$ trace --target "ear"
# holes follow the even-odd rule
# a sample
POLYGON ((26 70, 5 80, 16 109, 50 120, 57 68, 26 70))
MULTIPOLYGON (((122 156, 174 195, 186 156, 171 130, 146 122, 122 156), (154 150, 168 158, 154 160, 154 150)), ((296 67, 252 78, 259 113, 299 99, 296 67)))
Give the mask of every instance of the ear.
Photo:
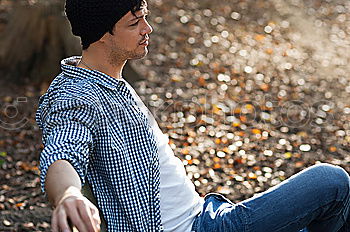
POLYGON ((107 32, 100 38, 99 42, 103 43, 107 43, 108 44, 111 39, 111 35, 112 36, 109 32, 107 32))
POLYGON ((108 31, 103 35, 99 41, 103 43, 107 43, 107 45, 109 41, 110 42, 113 36, 113 34, 115 34, 115 32, 116 24, 115 24, 112 29, 112 33, 114 33, 112 34, 108 31))

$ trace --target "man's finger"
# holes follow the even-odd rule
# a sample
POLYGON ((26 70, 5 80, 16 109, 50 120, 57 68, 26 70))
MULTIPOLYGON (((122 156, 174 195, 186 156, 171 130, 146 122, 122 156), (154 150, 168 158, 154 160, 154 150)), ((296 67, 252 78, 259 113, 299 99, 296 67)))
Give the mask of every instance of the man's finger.
POLYGON ((57 222, 57 218, 56 211, 54 211, 52 215, 51 222, 51 228, 52 232, 59 232, 57 222))
POLYGON ((93 215, 92 213, 92 217, 93 219, 96 223, 97 224, 101 225, 99 224, 101 224, 101 220, 99 214, 94 213, 93 215))
POLYGON ((56 214, 58 228, 57 232, 61 232, 59 231, 66 232, 71 232, 68 222, 67 214, 66 214, 64 210, 60 209, 62 210, 58 210, 58 212, 56 214))
POLYGON ((97 231, 97 227, 95 222, 92 216, 91 209, 86 202, 81 201, 81 202, 78 203, 78 211, 82 220, 85 222, 85 225, 89 232, 93 232, 97 231))
POLYGON ((90 211, 91 209, 92 218, 97 222, 95 223, 101 224, 101 217, 100 219, 99 211, 96 207, 96 206, 91 203, 90 206, 90 211))
POLYGON ((82 217, 81 219, 80 213, 78 211, 79 206, 77 205, 76 207, 72 208, 68 211, 67 210, 68 216, 72 224, 72 226, 75 226, 78 230, 80 232, 89 232, 92 230, 88 230, 86 225, 87 223, 82 217))

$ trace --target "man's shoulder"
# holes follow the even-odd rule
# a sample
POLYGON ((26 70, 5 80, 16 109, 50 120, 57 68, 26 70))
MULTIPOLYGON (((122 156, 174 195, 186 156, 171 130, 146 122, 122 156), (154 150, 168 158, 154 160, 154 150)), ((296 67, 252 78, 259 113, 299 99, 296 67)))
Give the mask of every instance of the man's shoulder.
POLYGON ((83 78, 78 76, 73 78, 65 76, 64 73, 60 73, 52 82, 47 91, 46 94, 50 101, 58 102, 59 101, 80 101, 84 102, 88 104, 96 103, 98 100, 98 96, 97 92, 98 90, 94 84, 89 78, 83 78))
POLYGON ((40 97, 38 107, 37 114, 37 118, 44 117, 51 112, 56 112, 64 110, 82 108, 88 109, 92 112, 95 112, 99 105, 99 98, 97 93, 98 89, 87 79, 77 77, 77 78, 68 77, 61 73, 55 77, 45 94, 40 97))

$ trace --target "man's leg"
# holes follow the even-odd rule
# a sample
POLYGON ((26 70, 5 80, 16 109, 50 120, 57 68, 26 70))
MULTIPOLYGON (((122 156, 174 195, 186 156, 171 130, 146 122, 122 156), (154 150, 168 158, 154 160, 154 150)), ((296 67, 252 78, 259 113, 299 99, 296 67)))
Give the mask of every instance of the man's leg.
MULTIPOLYGON (((350 215, 349 211, 350 205, 350 179, 348 174, 342 169, 338 167, 326 164, 321 164, 310 167, 293 176, 287 180, 263 193, 242 202, 247 208, 252 219, 251 231, 262 231, 261 226, 270 229, 267 231, 284 231, 288 232, 297 231, 307 226, 309 231, 326 232, 337 232, 341 227, 345 228, 347 222, 349 227, 349 221, 350 215)), ((345 231, 349 231, 348 227, 345 231)))
POLYGON ((270 189, 251 198, 237 204, 229 204, 225 201, 219 201, 217 196, 212 202, 205 202, 204 211, 195 222, 194 226, 199 232, 224 231, 257 232, 297 232, 306 227, 311 232, 340 232, 350 231, 350 179, 348 174, 342 169, 333 165, 323 164, 310 167, 295 175, 278 185, 270 189))

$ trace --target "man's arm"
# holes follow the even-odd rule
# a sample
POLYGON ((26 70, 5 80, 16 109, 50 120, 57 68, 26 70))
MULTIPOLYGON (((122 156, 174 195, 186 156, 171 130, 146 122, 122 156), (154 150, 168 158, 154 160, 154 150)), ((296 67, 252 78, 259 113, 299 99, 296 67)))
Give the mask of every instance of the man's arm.
POLYGON ((86 198, 81 193, 81 182, 78 174, 69 162, 65 160, 58 160, 51 165, 48 170, 45 183, 45 186, 49 201, 55 208, 52 215, 52 220, 51 224, 53 232, 58 232, 60 231, 67 232, 71 231, 70 226, 68 221, 80 231, 78 232, 94 232, 100 230, 100 219, 98 209, 86 198))

